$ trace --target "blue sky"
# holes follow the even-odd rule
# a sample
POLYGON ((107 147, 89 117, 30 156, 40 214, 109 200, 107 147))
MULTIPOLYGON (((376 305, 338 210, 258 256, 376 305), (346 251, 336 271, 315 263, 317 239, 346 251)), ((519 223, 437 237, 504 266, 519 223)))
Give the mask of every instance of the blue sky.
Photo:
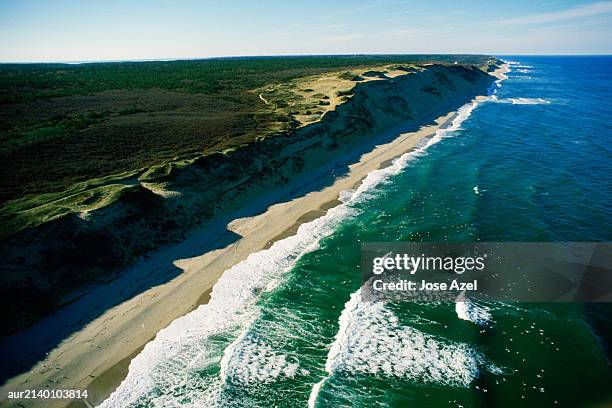
POLYGON ((70 61, 190 58, 235 55, 336 54, 367 53, 482 53, 499 55, 522 54, 612 54, 612 1, 516 0, 510 1, 412 0, 355 0, 351 1, 315 0, 236 0, 232 1, 160 0, 133 1, 123 0, 86 1, 50 0, 0 0, 0 61, 70 61))

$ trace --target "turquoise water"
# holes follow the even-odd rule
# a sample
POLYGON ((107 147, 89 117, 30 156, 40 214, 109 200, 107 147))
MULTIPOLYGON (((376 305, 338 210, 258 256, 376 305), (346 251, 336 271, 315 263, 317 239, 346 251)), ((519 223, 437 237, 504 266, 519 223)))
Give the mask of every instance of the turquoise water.
POLYGON ((391 167, 371 174, 360 188, 342 195, 344 204, 329 211, 325 217, 302 226, 296 236, 283 240, 227 271, 214 290, 211 303, 172 323, 133 361, 127 379, 105 404, 109 406, 352 407, 506 407, 589 406, 612 401, 612 379, 608 352, 612 330, 612 309, 608 305, 467 303, 460 307, 449 303, 363 303, 360 298, 360 243, 370 241, 610 241, 612 212, 612 104, 612 57, 505 57, 513 63, 508 77, 490 100, 464 108, 452 131, 441 132, 418 150, 404 156, 391 167))

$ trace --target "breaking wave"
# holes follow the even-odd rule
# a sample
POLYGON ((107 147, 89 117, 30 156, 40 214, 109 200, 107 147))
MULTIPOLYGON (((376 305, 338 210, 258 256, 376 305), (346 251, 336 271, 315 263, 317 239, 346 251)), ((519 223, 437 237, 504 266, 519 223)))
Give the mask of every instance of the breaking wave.
POLYGON ((551 103, 550 101, 545 99, 539 98, 509 98, 509 100, 512 104, 519 105, 530 105, 547 104, 551 103))
POLYGON ((551 101, 541 98, 524 98, 520 97, 518 98, 512 98, 502 99, 494 98, 493 101, 499 103, 504 103, 516 105, 537 105, 550 104, 551 101))
POLYGON ((335 374, 344 372, 352 374, 384 375, 428 383, 460 387, 468 387, 480 374, 482 368, 494 374, 501 374, 502 370, 487 360, 483 354, 467 344, 452 342, 440 339, 409 326, 403 326, 395 314, 386 308, 384 302, 369 302, 361 300, 361 289, 351 295, 339 319, 339 329, 329 351, 325 367, 328 376, 313 386, 308 405, 314 407, 318 394, 325 382, 335 374))
POLYGON ((464 320, 474 323, 480 326, 487 326, 491 324, 492 320, 492 316, 489 308, 474 302, 467 297, 463 291, 457 298, 455 304, 455 310, 458 318, 464 320))

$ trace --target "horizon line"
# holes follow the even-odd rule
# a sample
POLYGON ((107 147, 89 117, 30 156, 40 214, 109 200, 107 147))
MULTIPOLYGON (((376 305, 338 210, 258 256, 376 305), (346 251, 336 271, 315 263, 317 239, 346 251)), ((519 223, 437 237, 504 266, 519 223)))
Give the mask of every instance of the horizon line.
POLYGON ((357 53, 339 54, 254 54, 215 56, 201 57, 181 57, 129 59, 89 60, 61 60, 39 61, 32 60, 28 61, 0 61, 0 65, 8 65, 13 64, 17 65, 38 64, 55 64, 74 65, 104 63, 157 62, 194 61, 221 59, 258 58, 301 57, 345 57, 368 56, 428 56, 451 55, 462 56, 471 55, 475 56, 510 57, 536 56, 559 57, 566 57, 579 56, 586 57, 590 56, 595 57, 601 57, 612 56, 612 52, 608 54, 604 53, 599 54, 587 53, 574 53, 560 54, 556 53, 546 54, 535 53, 517 54, 460 53, 357 53))

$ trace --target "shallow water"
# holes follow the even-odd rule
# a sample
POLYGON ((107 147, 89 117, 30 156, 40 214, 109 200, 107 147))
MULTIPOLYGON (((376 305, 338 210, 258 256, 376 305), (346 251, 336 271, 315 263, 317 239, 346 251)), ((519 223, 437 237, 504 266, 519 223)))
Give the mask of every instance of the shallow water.
POLYGON ((467 303, 463 304, 363 303, 358 295, 360 242, 373 241, 610 241, 612 233, 612 129, 611 125, 612 57, 506 57, 513 69, 492 98, 477 105, 463 108, 451 131, 441 132, 388 168, 371 173, 358 190, 342 194, 342 203, 322 218, 301 226, 296 236, 280 241, 227 271, 213 291, 212 302, 173 322, 132 363, 126 380, 104 405, 108 406, 314 406, 318 407, 369 406, 459 407, 580 406, 612 399, 612 379, 607 351, 612 330, 612 309, 606 305, 467 303))

